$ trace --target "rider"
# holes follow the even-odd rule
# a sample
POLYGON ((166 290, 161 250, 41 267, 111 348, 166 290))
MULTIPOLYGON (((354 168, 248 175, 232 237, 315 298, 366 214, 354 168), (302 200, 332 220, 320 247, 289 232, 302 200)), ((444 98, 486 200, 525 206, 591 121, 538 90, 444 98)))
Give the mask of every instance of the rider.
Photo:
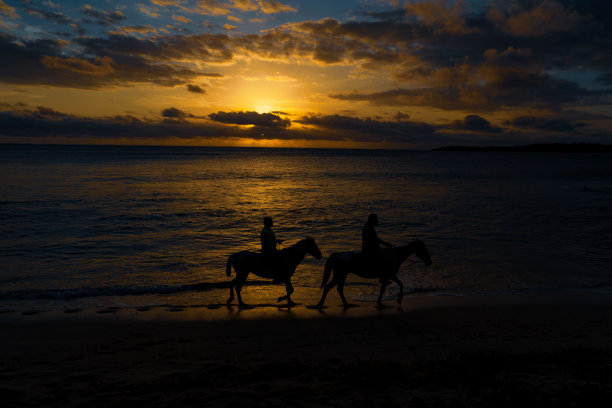
POLYGON ((389 274, 385 267, 381 268, 381 264, 386 262, 380 248, 381 244, 387 247, 392 247, 392 244, 384 241, 379 238, 374 227, 378 225, 378 219, 377 214, 370 214, 362 232, 362 254, 364 257, 365 264, 369 268, 381 269, 381 275, 380 282, 388 284, 389 283, 389 274))
POLYGON ((277 249, 277 244, 281 244, 284 240, 277 239, 273 230, 272 231, 273 221, 271 217, 267 216, 263 218, 264 227, 261 231, 260 235, 262 248, 261 250, 263 257, 264 264, 272 268, 281 270, 280 269, 282 265, 279 252, 277 249))

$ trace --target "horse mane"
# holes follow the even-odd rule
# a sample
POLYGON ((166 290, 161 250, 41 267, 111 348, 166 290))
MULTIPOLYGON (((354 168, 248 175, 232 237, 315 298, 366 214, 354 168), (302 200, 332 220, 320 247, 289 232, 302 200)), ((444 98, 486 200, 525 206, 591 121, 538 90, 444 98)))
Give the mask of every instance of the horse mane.
POLYGON ((296 248, 305 243, 309 241, 313 241, 313 238, 312 238, 308 236, 307 237, 302 239, 295 243, 282 249, 281 252, 284 251, 285 251, 291 248, 296 248))

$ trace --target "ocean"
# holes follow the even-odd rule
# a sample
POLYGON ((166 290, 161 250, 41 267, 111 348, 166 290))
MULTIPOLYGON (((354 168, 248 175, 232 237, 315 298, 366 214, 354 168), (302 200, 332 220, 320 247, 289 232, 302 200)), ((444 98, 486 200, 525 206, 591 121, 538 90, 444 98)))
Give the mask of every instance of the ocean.
MULTIPOLYGON (((217 287, 230 279, 224 275, 227 256, 243 249, 258 251, 263 216, 273 217, 276 235, 288 246, 308 236, 313 237, 324 255, 322 261, 307 256, 293 277, 294 299, 310 305, 317 302, 325 258, 334 252, 360 249, 362 228, 371 212, 379 214, 378 236, 398 247, 418 238, 425 242, 434 264, 426 266, 412 255, 401 267, 399 277, 407 285, 407 296, 460 296, 587 291, 612 294, 612 160, 609 154, 517 153, 312 149, 13 145, 0 145, 0 311, 52 310, 207 306, 225 303, 229 290, 217 287)), ((251 275, 242 293, 246 302, 276 300, 285 287, 251 275)), ((366 303, 376 301, 378 282, 349 276, 346 292, 349 299, 366 303)), ((326 304, 335 305, 341 303, 334 289, 329 295, 326 304)), ((397 286, 391 285, 384 299, 392 299, 397 293, 397 286)))

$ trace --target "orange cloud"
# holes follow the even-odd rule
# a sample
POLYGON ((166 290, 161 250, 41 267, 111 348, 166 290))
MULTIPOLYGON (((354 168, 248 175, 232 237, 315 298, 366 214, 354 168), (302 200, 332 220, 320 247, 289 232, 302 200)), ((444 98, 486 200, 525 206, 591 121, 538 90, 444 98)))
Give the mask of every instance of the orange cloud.
POLYGON ((95 58, 93 63, 87 60, 78 58, 64 58, 47 56, 43 56, 41 60, 44 65, 48 68, 71 71, 79 74, 99 76, 105 75, 115 72, 113 60, 109 57, 95 58))
POLYGON ((231 7, 239 10, 244 12, 249 11, 253 11, 258 9, 258 6, 254 1, 250 0, 232 0, 232 4, 231 7))
POLYGON ((461 1, 455 3, 451 6, 443 0, 437 0, 433 1, 428 1, 417 3, 406 2, 404 6, 407 16, 412 15, 418 17, 418 19, 428 26, 435 27, 435 30, 452 33, 465 33, 470 31, 466 26, 465 19, 460 15, 463 9, 463 5, 461 1))
POLYGON ((184 23, 192 23, 193 21, 186 17, 179 15, 173 15, 172 18, 173 19, 176 21, 178 21, 184 23))
POLYGON ((283 13, 292 12, 296 12, 298 10, 290 6, 274 0, 259 0, 258 3, 260 8, 263 13, 268 14, 283 13))
POLYGON ((230 13, 230 7, 226 4, 221 3, 217 0, 200 0, 196 2, 197 7, 195 12, 206 15, 226 15, 230 13))
POLYGON ((2 0, 0 0, 0 14, 4 14, 12 18, 19 18, 19 17, 15 12, 15 8, 12 7, 8 5, 2 0))
POLYGON ((504 28, 508 33, 519 36, 539 36, 555 32, 565 32, 574 30, 582 24, 582 17, 575 12, 567 9, 561 4, 552 0, 545 0, 532 9, 522 11, 507 18, 505 22, 504 28))
POLYGON ((130 33, 137 33, 142 34, 153 33, 157 33, 157 29, 149 25, 140 25, 138 26, 133 26, 119 27, 124 31, 130 33))

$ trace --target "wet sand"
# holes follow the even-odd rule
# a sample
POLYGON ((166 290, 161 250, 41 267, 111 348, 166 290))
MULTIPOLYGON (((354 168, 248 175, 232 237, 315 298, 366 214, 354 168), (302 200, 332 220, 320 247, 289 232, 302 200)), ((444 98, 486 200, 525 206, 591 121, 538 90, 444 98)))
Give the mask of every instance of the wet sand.
POLYGON ((368 304, 343 312, 334 301, 321 313, 300 306, 289 311, 268 306, 238 312, 236 308, 192 308, 188 310, 117 311, 106 313, 91 311, 1 315, 0 397, 4 406, 35 407, 191 406, 204 407, 322 407, 439 407, 594 406, 612 399, 612 301, 603 295, 568 294, 551 296, 526 296, 405 299, 401 312, 394 307, 380 312, 368 304))

